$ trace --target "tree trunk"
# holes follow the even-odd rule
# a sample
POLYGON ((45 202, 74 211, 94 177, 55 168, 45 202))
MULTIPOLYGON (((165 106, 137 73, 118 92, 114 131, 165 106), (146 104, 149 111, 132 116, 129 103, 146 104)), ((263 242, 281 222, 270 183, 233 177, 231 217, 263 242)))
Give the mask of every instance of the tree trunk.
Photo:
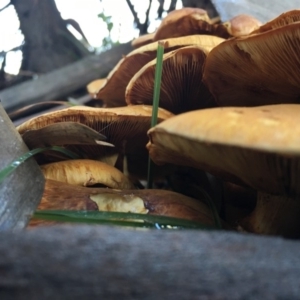
POLYGON ((11 0, 11 2, 14 6, 19 17, 21 30, 25 38, 25 43, 23 49, 23 59, 21 69, 35 73, 45 73, 61 67, 80 59, 89 54, 88 50, 70 33, 66 27, 66 23, 61 17, 54 0, 11 0))
POLYGON ((208 14, 211 18, 218 16, 218 14, 214 6, 211 1, 212 0, 182 0, 182 3, 184 7, 196 7, 201 8, 206 10, 208 14))

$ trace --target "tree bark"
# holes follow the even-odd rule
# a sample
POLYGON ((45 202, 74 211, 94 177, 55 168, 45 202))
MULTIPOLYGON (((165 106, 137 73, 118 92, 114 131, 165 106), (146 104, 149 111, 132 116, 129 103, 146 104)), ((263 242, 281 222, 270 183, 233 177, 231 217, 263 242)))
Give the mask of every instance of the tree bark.
POLYGON ((217 231, 183 230, 166 231, 162 230, 132 230, 99 226, 86 226, 54 226, 13 233, 0 233, 0 273, 0 299, 10 300, 37 299, 65 300, 98 299, 141 299, 146 300, 167 299, 213 299, 217 300, 258 299, 299 299, 300 291, 300 272, 299 241, 292 241, 283 239, 217 231))
MULTIPOLYGON (((6 177, 0 184, 0 231, 24 228, 27 224, 32 213, 34 212, 40 201, 44 190, 44 177, 37 163, 31 158, 30 160, 25 162, 21 165, 11 174, 6 177)), ((11 121, 0 104, 0 170, 2 170, 10 164, 14 160, 28 151, 28 149, 11 121)))
POLYGON ((45 73, 61 67, 80 59, 91 53, 67 30, 66 23, 61 17, 54 0, 11 0, 11 2, 14 6, 18 15, 21 30, 25 38, 25 43, 22 50, 23 52, 23 59, 21 69, 35 73, 45 73))

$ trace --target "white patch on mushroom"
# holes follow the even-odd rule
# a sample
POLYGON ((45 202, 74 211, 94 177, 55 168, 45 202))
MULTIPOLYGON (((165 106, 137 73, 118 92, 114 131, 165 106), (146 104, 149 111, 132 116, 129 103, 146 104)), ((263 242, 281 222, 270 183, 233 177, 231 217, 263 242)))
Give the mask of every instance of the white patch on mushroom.
POLYGON ((145 208, 143 199, 132 194, 128 195, 121 195, 105 193, 105 194, 90 195, 90 199, 95 202, 98 206, 99 211, 127 212, 146 214, 148 213, 148 210, 145 208))

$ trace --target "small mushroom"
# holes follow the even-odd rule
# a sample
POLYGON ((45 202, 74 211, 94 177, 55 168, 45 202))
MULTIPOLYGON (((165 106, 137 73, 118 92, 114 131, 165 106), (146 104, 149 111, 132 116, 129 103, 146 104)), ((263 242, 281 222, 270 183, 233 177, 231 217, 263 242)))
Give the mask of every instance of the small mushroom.
MULTIPOLYGON (((202 82, 202 76, 203 66, 207 53, 206 49, 196 46, 186 46, 163 55, 163 63, 160 98, 160 107, 164 108, 176 114, 191 110, 216 106, 212 96, 205 85, 202 82)), ((132 78, 127 86, 125 95, 127 104, 152 104, 153 98, 154 83, 156 63, 156 58, 143 67, 132 78)))
POLYGON ((69 160, 58 162, 51 163, 47 164, 41 166, 42 171, 46 179, 49 179, 58 181, 68 183, 72 185, 87 186, 91 186, 99 184, 106 187, 118 189, 134 189, 134 186, 128 178, 121 172, 117 169, 109 165, 102 162, 88 159, 75 159, 73 160, 69 160))
POLYGON ((185 8, 174 10, 169 12, 167 16, 162 19, 162 21, 156 31, 154 36, 154 40, 158 40, 168 38, 196 34, 200 34, 197 32, 199 29, 198 22, 199 20, 206 21, 207 23, 211 22, 206 10, 198 8, 184 7, 185 8))
MULTIPOLYGON (((109 107, 125 106, 125 90, 127 85, 131 79, 143 66, 156 57, 157 52, 158 42, 155 42, 141 47, 131 52, 126 56, 122 58, 112 71, 109 74, 106 81, 97 93, 96 98, 101 99, 109 107)), ((190 45, 198 45, 208 50, 208 51, 220 43, 224 41, 224 39, 213 36, 194 35, 192 36, 187 36, 183 37, 166 39, 164 40, 165 48, 165 53, 166 53, 178 48, 190 45)))
POLYGON ((248 219, 240 223, 249 231, 266 234, 277 234, 289 237, 300 237, 300 204, 299 200, 300 192, 300 128, 298 120, 300 113, 300 105, 291 104, 242 108, 236 107, 206 109, 189 112, 173 117, 150 129, 148 133, 150 140, 147 146, 150 156, 157 164, 170 163, 195 167, 211 173, 227 181, 248 186, 258 191, 257 206, 248 219))
POLYGON ((132 47, 134 48, 138 48, 140 47, 148 44, 154 42, 153 38, 154 38, 155 33, 151 33, 143 35, 142 35, 137 38, 134 39, 131 43, 132 47))
POLYGON ((203 81, 206 84, 220 106, 252 106, 285 103, 299 103, 300 85, 300 78, 298 70, 298 66, 300 66, 300 59, 298 54, 300 46, 300 22, 298 22, 281 27, 259 34, 255 34, 241 38, 233 38, 223 42, 210 51, 204 65, 203 81))
MULTIPOLYGON (((208 226, 214 226, 214 219, 210 210, 207 205, 200 201, 171 191, 152 189, 137 190, 133 189, 121 190, 106 188, 100 188, 75 186, 65 183, 52 180, 46 180, 45 188, 43 196, 37 210, 93 210, 121 212, 130 212, 154 215, 166 216, 196 221, 208 226)), ((32 220, 30 223, 31 226, 45 223, 44 221, 32 220)))
POLYGON ((94 80, 87 85, 87 89, 88 93, 92 96, 91 97, 95 98, 95 96, 101 87, 105 84, 106 80, 106 78, 102 78, 94 80))
POLYGON ((241 14, 236 16, 230 20, 226 22, 222 23, 222 25, 226 27, 228 32, 231 36, 236 37, 245 36, 250 34, 254 31, 258 29, 262 24, 260 21, 253 17, 245 14, 241 14))

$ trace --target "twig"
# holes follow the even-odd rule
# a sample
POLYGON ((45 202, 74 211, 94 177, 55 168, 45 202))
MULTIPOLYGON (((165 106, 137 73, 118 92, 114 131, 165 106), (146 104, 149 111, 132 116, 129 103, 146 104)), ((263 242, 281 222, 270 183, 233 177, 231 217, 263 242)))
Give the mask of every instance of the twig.
POLYGON ((129 7, 134 18, 134 22, 135 22, 138 29, 140 29, 141 25, 140 21, 136 12, 133 5, 132 4, 130 0, 126 0, 127 3, 129 7))
POLYGON ((152 0, 149 0, 149 5, 146 12, 146 16, 145 21, 143 25, 143 30, 142 34, 143 34, 147 33, 147 29, 149 24, 149 13, 151 8, 152 2, 152 0))
POLYGON ((0 13, 1 12, 7 8, 11 5, 12 5, 10 1, 9 3, 0 9, 0 13))
POLYGON ((141 23, 139 18, 138 17, 137 13, 134 8, 130 0, 126 0, 127 3, 134 18, 134 22, 139 30, 140 31, 140 35, 147 33, 148 26, 149 20, 149 14, 152 2, 152 0, 149 1, 149 5, 147 9, 146 14, 145 22, 143 23, 141 23))
POLYGON ((157 11, 157 15, 158 19, 161 19, 162 17, 163 11, 164 13, 164 7, 163 9, 164 5, 164 0, 158 0, 159 4, 158 10, 157 11))

